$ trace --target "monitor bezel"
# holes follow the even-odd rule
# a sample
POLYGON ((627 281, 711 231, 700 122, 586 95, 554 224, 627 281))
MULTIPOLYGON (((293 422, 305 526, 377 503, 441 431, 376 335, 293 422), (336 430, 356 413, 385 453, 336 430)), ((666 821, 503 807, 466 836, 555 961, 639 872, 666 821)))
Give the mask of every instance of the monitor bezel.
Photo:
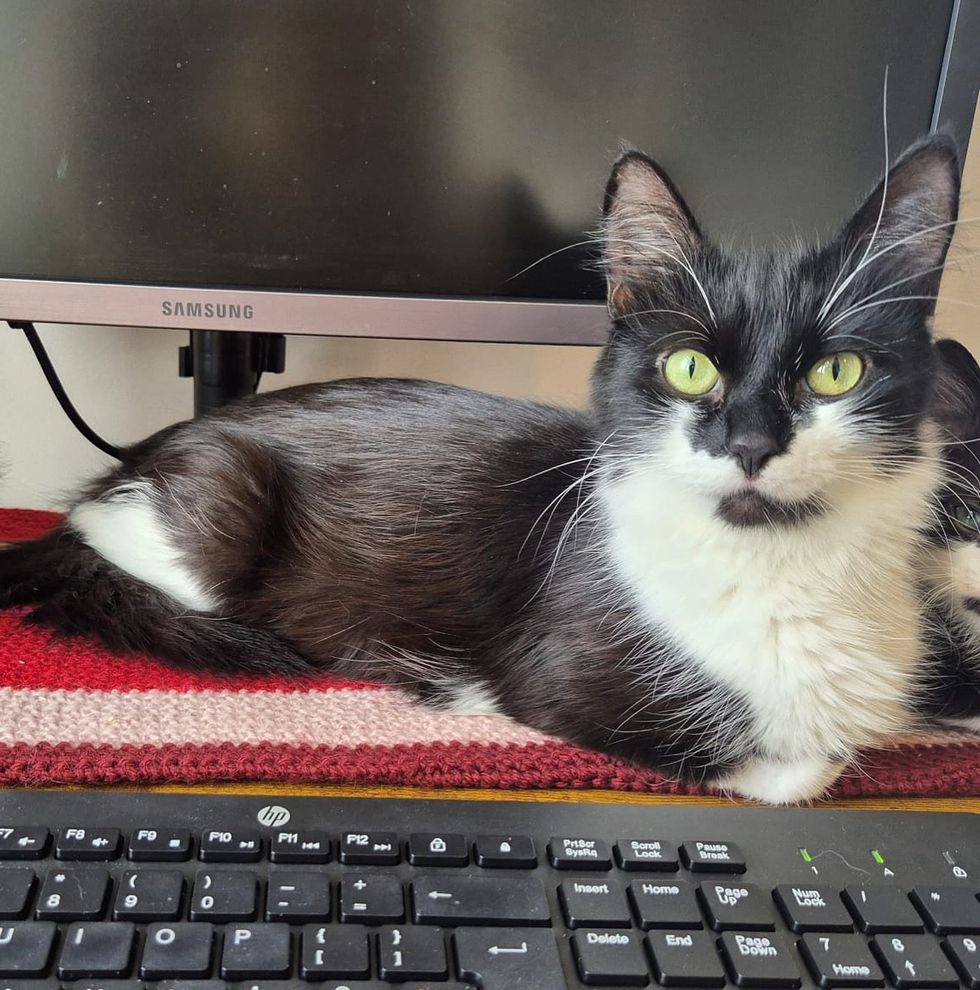
MULTIPOLYGON (((192 330, 250 331, 324 336, 569 345, 602 345, 607 335, 609 322, 604 303, 589 301, 453 297, 195 286, 159 283, 122 283, 0 277, 0 320, 192 330), (206 304, 238 308, 239 317, 203 316, 206 304), (202 316, 188 315, 187 304, 201 304, 202 316), (177 316, 176 302, 184 303, 177 316)), ((980 0, 953 0, 944 55, 937 82, 930 130, 951 133, 965 157, 978 105, 978 55, 970 40, 980 35, 980 0)))

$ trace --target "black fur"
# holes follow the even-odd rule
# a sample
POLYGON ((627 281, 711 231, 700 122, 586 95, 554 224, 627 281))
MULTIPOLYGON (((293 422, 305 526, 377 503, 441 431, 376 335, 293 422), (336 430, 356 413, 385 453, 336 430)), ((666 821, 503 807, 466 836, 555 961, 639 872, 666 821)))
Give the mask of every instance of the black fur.
MULTIPOLYGON (((830 351, 859 350, 867 364, 860 407, 889 451, 917 455, 933 365, 927 323, 933 304, 928 298, 862 310, 827 328, 842 310, 899 277, 909 295, 933 294, 942 263, 951 227, 900 245, 902 235, 925 228, 935 215, 955 217, 957 173, 951 144, 938 139, 913 149, 894 167, 881 224, 877 223, 879 188, 831 246, 749 258, 722 252, 707 243, 684 202, 656 163, 634 152, 617 163, 606 195, 606 266, 614 328, 595 373, 593 409, 581 414, 425 382, 364 380, 301 387, 250 399, 160 433, 129 451, 125 464, 92 485, 81 500, 125 501, 125 486, 144 485, 191 570, 217 599, 216 615, 191 613, 97 557, 66 527, 53 537, 0 554, 0 604, 39 603, 33 619, 68 633, 95 633, 116 650, 152 652, 172 662, 226 669, 329 669, 406 686, 430 701, 450 700, 459 686, 479 685, 510 715, 533 727, 695 780, 719 776, 757 754, 748 700, 719 684, 673 646, 669 630, 651 628, 608 559, 609 526, 593 502, 603 475, 615 478, 676 415, 678 397, 662 377, 663 357, 685 345, 707 351, 723 373, 714 393, 691 402, 691 445, 727 462, 742 435, 763 436, 778 458, 822 401, 800 384, 808 366, 830 351), (818 312, 839 278, 853 272, 872 235, 892 252, 856 275, 828 315, 818 312)), ((778 503, 748 487, 718 504, 718 515, 739 527, 797 526, 826 508, 818 498, 778 503)))

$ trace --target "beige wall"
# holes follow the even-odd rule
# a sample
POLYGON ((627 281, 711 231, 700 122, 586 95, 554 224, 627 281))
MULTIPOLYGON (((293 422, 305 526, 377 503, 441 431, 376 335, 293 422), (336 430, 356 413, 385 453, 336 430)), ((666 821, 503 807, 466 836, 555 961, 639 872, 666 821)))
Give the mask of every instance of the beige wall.
MULTIPOLYGON (((481 388, 504 395, 532 397, 563 404, 582 404, 586 399, 588 376, 596 354, 595 349, 310 338, 290 338, 286 375, 266 377, 266 388, 346 376, 383 375, 426 377, 481 388)), ((72 399, 93 428, 115 443, 131 442, 191 413, 191 383, 176 378, 176 349, 187 337, 171 331, 46 325, 39 328, 72 399)), ((0 325, 0 504, 57 508, 80 481, 111 461, 84 441, 67 421, 44 382, 22 335, 0 325)), ((936 322, 937 335, 960 337, 980 355, 980 222, 963 224, 955 238, 936 322)), ((962 218, 980 217, 980 110, 966 167, 962 218)))

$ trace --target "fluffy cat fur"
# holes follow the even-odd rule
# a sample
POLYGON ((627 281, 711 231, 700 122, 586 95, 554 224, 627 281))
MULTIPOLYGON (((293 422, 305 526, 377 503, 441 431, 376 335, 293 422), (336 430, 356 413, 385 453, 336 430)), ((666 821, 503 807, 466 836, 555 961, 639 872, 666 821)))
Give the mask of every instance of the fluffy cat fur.
POLYGON ((925 669, 925 682, 919 707, 928 722, 980 732, 980 366, 962 343, 944 339, 935 344, 939 365, 933 402, 933 416, 939 425, 944 446, 943 481, 935 497, 934 512, 923 553, 922 570, 933 633, 935 655, 925 669))
POLYGON ((176 663, 230 670, 336 671, 404 686, 431 703, 502 712, 540 730, 685 778, 771 802, 791 802, 818 796, 865 745, 907 725, 926 649, 914 563, 939 475, 939 447, 928 411, 934 360, 928 323, 957 208, 958 172, 952 144, 938 137, 910 148, 830 245, 754 257, 711 246, 662 168, 634 151, 617 162, 605 193, 603 255, 613 327, 594 376, 592 409, 581 414, 421 381, 361 380, 300 387, 245 400, 200 419, 171 427, 128 450, 124 464, 87 487, 55 534, 0 554, 0 605, 34 604, 31 621, 68 633, 94 633, 115 650, 147 651, 176 663), (684 346, 704 351, 721 371, 716 387, 697 400, 681 396, 664 378, 664 358, 684 346), (818 397, 806 385, 806 372, 819 358, 845 350, 863 355, 864 377, 851 393, 833 400, 818 397))

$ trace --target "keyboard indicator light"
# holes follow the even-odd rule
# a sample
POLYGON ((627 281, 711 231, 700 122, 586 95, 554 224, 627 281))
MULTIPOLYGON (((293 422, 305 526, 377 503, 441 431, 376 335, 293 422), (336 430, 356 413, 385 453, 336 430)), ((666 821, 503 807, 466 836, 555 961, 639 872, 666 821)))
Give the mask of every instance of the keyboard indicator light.
POLYGON ((875 862, 879 865, 885 865, 885 860, 881 853, 876 849, 871 850, 871 855, 875 862))
POLYGON ((808 863, 812 863, 812 857, 806 848, 800 848, 799 852, 804 862, 808 863))

